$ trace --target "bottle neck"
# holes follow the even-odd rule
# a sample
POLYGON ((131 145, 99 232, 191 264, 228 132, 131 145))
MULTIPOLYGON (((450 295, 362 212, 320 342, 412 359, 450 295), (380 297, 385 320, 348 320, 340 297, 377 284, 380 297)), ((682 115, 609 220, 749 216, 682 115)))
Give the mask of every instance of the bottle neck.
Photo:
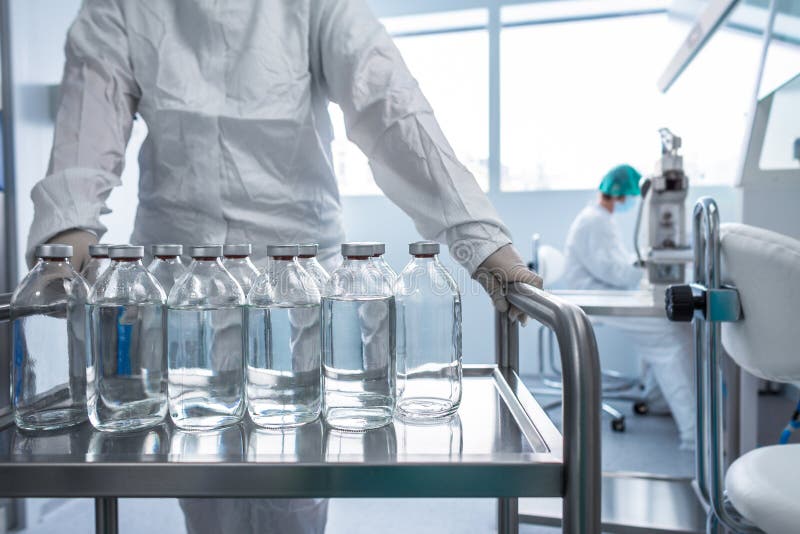
POLYGON ((157 255, 156 254, 155 259, 169 263, 182 263, 180 257, 181 256, 165 255, 157 255))
POLYGON ((193 272, 203 272, 224 269, 221 258, 217 257, 195 257, 193 260, 189 268, 193 272))
POLYGON ((142 266, 142 258, 115 258, 111 260, 112 265, 119 265, 130 266, 135 265, 142 266))

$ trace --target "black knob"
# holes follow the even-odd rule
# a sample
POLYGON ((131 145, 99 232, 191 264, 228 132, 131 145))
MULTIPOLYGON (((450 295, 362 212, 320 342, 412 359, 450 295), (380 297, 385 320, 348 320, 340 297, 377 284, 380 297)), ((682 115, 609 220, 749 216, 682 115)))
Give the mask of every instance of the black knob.
POLYGON ((694 297, 691 285, 672 285, 667 288, 665 294, 665 303, 667 316, 671 321, 680 322, 691 322, 698 305, 703 303, 698 303, 694 297))

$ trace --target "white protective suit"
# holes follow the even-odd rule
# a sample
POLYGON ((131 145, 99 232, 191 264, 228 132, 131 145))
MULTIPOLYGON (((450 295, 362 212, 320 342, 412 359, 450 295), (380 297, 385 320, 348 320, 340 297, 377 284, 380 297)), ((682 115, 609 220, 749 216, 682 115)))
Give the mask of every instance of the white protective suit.
POLYGON ((342 108, 349 137, 368 155, 378 186, 413 219, 423 237, 447 242, 457 260, 471 272, 489 255, 510 241, 510 236, 471 174, 459 163, 437 124, 431 109, 388 34, 362 0, 239 0, 235 2, 86 0, 67 37, 65 69, 49 173, 32 191, 35 213, 27 250, 69 228, 87 229, 101 236, 106 229, 98 218, 108 210, 104 202, 119 180, 134 113, 140 113, 150 130, 140 152, 139 204, 131 243, 255 243, 318 242, 322 250, 344 241, 340 202, 330 149, 332 130, 327 108, 330 99, 342 108))
MULTIPOLYGON (((101 237, 106 230, 99 217, 109 211, 104 202, 120 180, 126 146, 136 112, 147 122, 149 134, 140 151, 139 203, 131 243, 253 243, 318 242, 323 251, 332 251, 344 238, 340 203, 330 148, 332 129, 327 110, 329 99, 342 107, 349 137, 368 155, 378 186, 411 217, 423 237, 447 242, 454 256, 471 273, 493 252, 510 242, 509 234, 471 174, 459 163, 441 131, 431 109, 388 34, 361 0, 240 0, 220 3, 203 0, 86 0, 67 37, 65 70, 48 175, 32 189, 35 212, 27 247, 29 258, 36 245, 67 229, 86 229, 101 237)), ((189 532, 322 532, 328 502, 312 500, 184 501, 189 532)))
MULTIPOLYGON (((695 387, 693 375, 693 339, 690 325, 656 318, 617 319, 603 317, 603 323, 622 330, 639 352, 661 391, 678 427, 682 448, 693 448, 695 435, 695 387)), ((570 289, 636 289, 645 271, 634 266, 634 257, 624 249, 617 226, 611 213, 595 202, 583 209, 571 226, 566 241, 566 268, 564 280, 570 289)))

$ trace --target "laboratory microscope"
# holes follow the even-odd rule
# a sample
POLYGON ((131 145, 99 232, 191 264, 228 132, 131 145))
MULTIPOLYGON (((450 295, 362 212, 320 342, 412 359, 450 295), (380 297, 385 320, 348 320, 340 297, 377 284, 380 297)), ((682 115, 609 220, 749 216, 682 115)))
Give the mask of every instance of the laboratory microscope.
POLYGON ((660 129, 662 154, 657 163, 654 175, 642 179, 640 186, 642 198, 639 207, 634 234, 634 246, 637 257, 637 264, 647 269, 647 279, 654 290, 654 297, 660 300, 667 285, 685 282, 686 266, 692 259, 692 251, 687 235, 686 201, 688 192, 688 179, 683 170, 683 158, 679 153, 681 139, 666 128, 660 129), (646 246, 643 256, 640 246, 640 236, 643 220, 645 224, 646 246))

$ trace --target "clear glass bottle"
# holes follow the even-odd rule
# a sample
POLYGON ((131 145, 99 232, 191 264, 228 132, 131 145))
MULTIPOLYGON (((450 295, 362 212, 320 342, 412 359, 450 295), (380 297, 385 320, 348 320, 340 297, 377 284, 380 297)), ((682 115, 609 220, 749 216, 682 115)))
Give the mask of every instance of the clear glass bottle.
POLYGON ((373 244, 374 248, 372 258, 374 264, 387 280, 390 286, 393 286, 397 278, 397 274, 387 262, 384 256, 386 248, 385 244, 377 242, 373 244))
POLYGON ((250 418, 255 424, 265 427, 295 426, 317 420, 321 407, 320 293, 316 282, 297 262, 298 245, 271 245, 266 248, 270 267, 258 277, 248 299, 248 329, 247 401, 250 418))
POLYGON ((192 246, 189 252, 193 259, 186 275, 182 277, 169 294, 167 302, 168 390, 170 416, 177 427, 189 430, 199 430, 217 428, 236 423, 241 420, 245 410, 244 389, 244 370, 245 364, 243 334, 245 296, 239 284, 221 263, 222 245, 192 246))
POLYGON ((168 295, 177 280, 186 273, 186 268, 181 259, 183 253, 183 249, 182 245, 176 244, 156 244, 151 246, 151 253, 153 258, 147 269, 156 279, 160 284, 166 295, 168 295))
POLYGON ((87 372, 89 417, 93 426, 101 431, 120 432, 140 430, 161 424, 167 412, 167 368, 164 347, 164 309, 166 295, 156 279, 142 264, 144 248, 140 246, 113 246, 108 249, 111 265, 100 277, 90 292, 89 307, 91 322, 91 349, 87 372))
POLYGON ((223 265, 239 283, 246 297, 259 274, 258 270, 250 259, 252 252, 252 246, 249 244, 227 244, 223 246, 223 265))
POLYGON ((87 330, 86 305, 89 289, 82 277, 74 270, 69 260, 73 253, 71 245, 47 244, 36 247, 35 254, 38 261, 13 293, 10 305, 13 328, 11 386, 11 399, 16 425, 24 430, 54 430, 78 424, 86 420, 86 384, 87 330))
POLYGON ((409 245, 409 252, 413 257, 400 274, 394 288, 397 312, 397 408, 400 416, 411 418, 431 418, 447 416, 457 411, 461 400, 462 385, 461 302, 459 290, 456 283, 438 259, 439 245, 433 242, 417 242, 409 245))
POLYGON ((81 274, 86 282, 91 287, 108 267, 111 262, 108 255, 109 245, 105 244, 96 244, 94 245, 89 245, 89 253, 90 259, 84 268, 81 274))
POLYGON ((330 276, 317 259, 318 249, 318 244, 302 244, 298 245, 298 253, 297 260, 300 265, 314 278, 317 283, 319 290, 322 291, 330 278, 330 276))
POLYGON ((324 393, 323 412, 327 423, 334 428, 357 431, 380 427, 389 424, 392 420, 395 404, 395 311, 394 298, 390 286, 372 261, 373 243, 346 243, 341 246, 344 262, 331 276, 322 297, 323 320, 323 389, 324 393))

